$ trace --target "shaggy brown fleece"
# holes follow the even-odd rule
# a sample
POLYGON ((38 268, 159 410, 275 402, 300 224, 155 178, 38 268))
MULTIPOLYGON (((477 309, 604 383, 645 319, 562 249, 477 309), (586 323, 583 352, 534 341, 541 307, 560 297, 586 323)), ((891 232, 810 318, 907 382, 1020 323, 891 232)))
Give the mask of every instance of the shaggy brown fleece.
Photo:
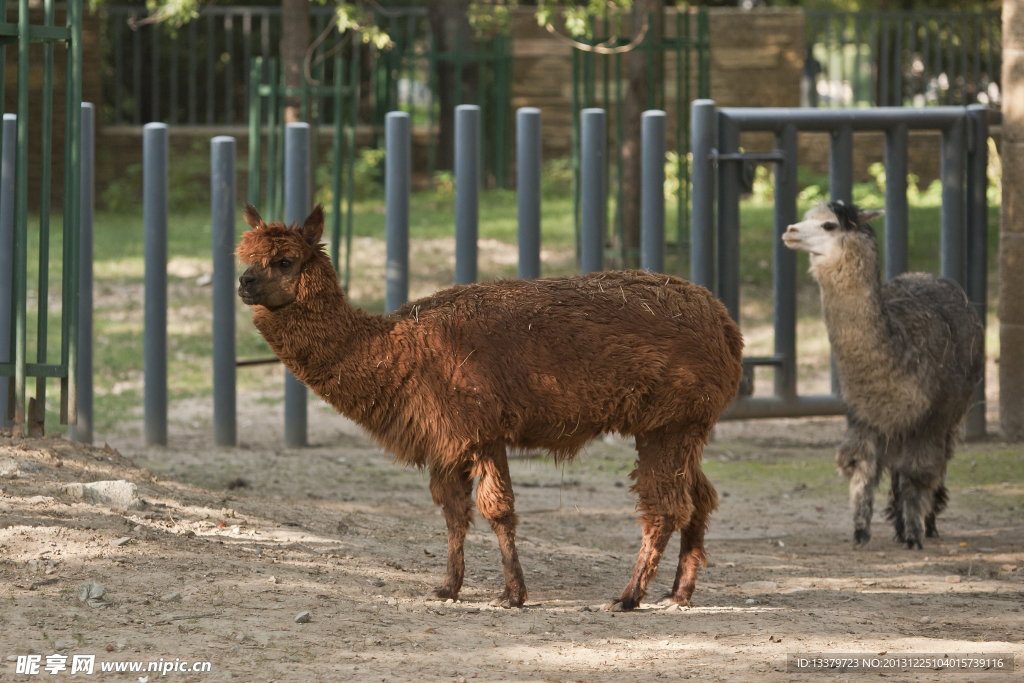
POLYGON ((443 507, 449 530, 449 563, 441 597, 457 597, 463 578, 462 543, 471 517, 472 478, 479 477, 476 504, 498 536, 505 568, 507 605, 519 606, 527 595, 515 548, 516 515, 506 456, 506 447, 548 449, 560 460, 573 457, 587 442, 606 431, 635 436, 639 458, 632 476, 644 538, 635 572, 616 608, 629 610, 639 604, 672 532, 682 530, 682 547, 672 599, 686 604, 692 594, 697 569, 704 561, 703 537, 709 515, 717 506, 717 494, 701 470, 702 451, 713 425, 736 393, 741 375, 742 337, 724 307, 705 289, 675 277, 634 271, 597 273, 579 277, 485 283, 454 287, 408 304, 392 315, 374 316, 350 307, 320 243, 324 217, 319 206, 302 226, 265 225, 250 206, 245 217, 253 229, 245 232, 237 253, 250 267, 240 279, 239 295, 253 308, 255 325, 291 372, 337 410, 369 430, 399 461, 430 469, 432 498, 443 507))

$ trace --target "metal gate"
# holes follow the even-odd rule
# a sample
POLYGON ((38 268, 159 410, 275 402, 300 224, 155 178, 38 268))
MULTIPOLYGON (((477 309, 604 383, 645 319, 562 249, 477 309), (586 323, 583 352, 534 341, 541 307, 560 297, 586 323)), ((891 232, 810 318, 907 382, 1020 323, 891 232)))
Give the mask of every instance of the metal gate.
MULTIPOLYGON (((65 26, 55 26, 54 0, 43 0, 43 25, 30 24, 30 0, 18 0, 18 23, 0 22, 0 92, 5 92, 6 45, 17 44, 17 124, 13 170, 4 165, 4 172, 14 171, 13 196, 5 193, 8 201, 13 200, 13 212, 7 207, 0 222, 0 251, 11 255, 11 271, 0 273, 0 308, 0 337, 9 337, 9 349, 0 363, 6 409, 0 416, 14 421, 14 435, 41 434, 44 422, 46 378, 61 379, 60 424, 77 424, 78 302, 79 264, 78 260, 82 45, 81 30, 82 0, 67 0, 65 26), (66 45, 63 205, 62 295, 59 362, 48 362, 48 301, 50 253, 50 193, 52 178, 54 51, 58 42, 66 45), (34 363, 29 360, 28 331, 28 177, 30 165, 40 168, 38 303, 34 363), (40 158, 29 160, 29 134, 30 43, 43 42, 40 158), (36 397, 27 405, 26 378, 36 377, 36 397)), ((2 150, 1 158, 10 158, 2 150)))
MULTIPOLYGON (((744 358, 744 381, 739 395, 724 417, 733 419, 845 414, 833 367, 832 394, 801 396, 797 393, 796 326, 796 253, 782 245, 781 234, 797 219, 797 132, 802 131, 830 132, 830 198, 852 203, 854 131, 879 131, 885 133, 885 279, 907 271, 907 155, 909 130, 941 130, 941 275, 959 283, 985 322, 987 258, 987 151, 988 125, 998 114, 981 105, 916 109, 897 107, 851 110, 760 108, 717 108, 712 100, 698 100, 692 106, 693 174, 691 280, 712 290, 725 304, 734 320, 739 320, 740 277, 739 203, 745 167, 756 162, 776 164, 773 254, 774 355, 744 358), (740 134, 748 130, 774 133, 774 152, 741 153, 740 134), (774 367, 774 397, 752 397, 754 366, 774 367)), ((966 425, 967 437, 979 437, 985 433, 984 380, 976 390, 966 425)))

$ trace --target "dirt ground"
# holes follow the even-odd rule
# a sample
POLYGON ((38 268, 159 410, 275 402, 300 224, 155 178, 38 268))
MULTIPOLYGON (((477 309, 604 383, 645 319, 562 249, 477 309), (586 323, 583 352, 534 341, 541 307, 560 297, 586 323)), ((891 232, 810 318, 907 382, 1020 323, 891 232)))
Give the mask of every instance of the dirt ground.
MULTIPOLYGON (((113 447, 90 449, 55 438, 20 442, 0 437, 0 682, 51 677, 16 674, 16 655, 95 654, 98 662, 209 661, 210 673, 167 673, 169 681, 309 681, 646 681, 654 677, 718 681, 817 680, 825 675, 786 673, 786 653, 1013 653, 1023 665, 1024 449, 994 442, 961 447, 950 475, 951 505, 938 524, 943 535, 915 553, 896 546, 881 512, 876 512, 874 538, 864 550, 853 551, 845 483, 833 474, 833 452, 844 425, 836 418, 721 424, 706 452, 705 467, 722 497, 707 542, 710 565, 699 577, 693 608, 667 608, 656 601, 670 586, 678 547, 673 541, 648 603, 632 614, 599 609, 620 592, 631 572, 639 539, 627 477, 635 456, 631 442, 615 437, 592 443, 575 463, 559 468, 541 458, 517 458, 512 466, 520 525, 519 548, 530 591, 526 608, 507 611, 487 605, 503 587, 497 544, 487 525, 478 521, 467 540, 467 581, 459 603, 445 604, 431 597, 443 577, 446 547, 443 517, 430 501, 425 474, 396 466, 353 424, 311 401, 309 449, 282 448, 280 395, 242 394, 239 407, 240 447, 214 449, 208 432, 209 401, 182 402, 174 406, 169 448, 147 449, 130 433, 111 438, 113 447), (140 509, 124 510, 75 498, 67 483, 125 479, 137 485, 140 509), (105 606, 90 607, 75 595, 87 580, 103 585, 105 606)), ((1018 681, 1020 674, 932 672, 887 675, 895 680, 1018 681)), ((103 680, 156 681, 155 674, 100 673, 103 680)))

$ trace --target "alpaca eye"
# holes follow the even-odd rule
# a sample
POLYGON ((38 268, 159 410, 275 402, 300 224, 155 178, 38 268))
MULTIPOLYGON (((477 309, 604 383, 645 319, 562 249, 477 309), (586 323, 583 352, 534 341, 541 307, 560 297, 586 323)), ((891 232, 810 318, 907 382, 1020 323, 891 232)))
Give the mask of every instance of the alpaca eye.
POLYGON ((835 222, 828 221, 830 222, 825 222, 822 226, 824 230, 828 231, 832 231, 838 228, 838 224, 835 222))
POLYGON ((286 269, 291 266, 292 262, 291 260, 287 259, 283 259, 279 262, 279 266, 284 269, 286 269))

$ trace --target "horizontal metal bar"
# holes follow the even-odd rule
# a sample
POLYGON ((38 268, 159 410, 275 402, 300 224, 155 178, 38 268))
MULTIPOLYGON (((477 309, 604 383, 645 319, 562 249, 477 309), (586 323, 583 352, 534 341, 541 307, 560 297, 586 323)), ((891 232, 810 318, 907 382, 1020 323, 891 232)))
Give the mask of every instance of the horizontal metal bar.
POLYGON ((831 131, 846 127, 856 130, 885 130, 900 125, 906 125, 908 129, 933 129, 945 130, 966 117, 967 109, 961 106, 936 106, 924 108, 894 107, 879 107, 871 109, 842 109, 824 110, 813 108, 722 108, 717 111, 736 126, 745 131, 781 131, 785 126, 792 125, 801 131, 831 131))
POLYGON ((269 364, 279 363, 280 359, 276 357, 271 358, 256 359, 242 360, 236 360, 236 367, 247 366, 251 366, 269 364))
POLYGON ((813 395, 811 396, 798 396, 789 400, 776 397, 737 397, 722 416, 721 420, 776 418, 818 416, 845 415, 846 406, 840 397, 832 395, 813 395))
POLYGON ((782 153, 772 152, 729 153, 725 154, 718 154, 717 150, 713 150, 709 156, 708 160, 727 161, 772 161, 782 163, 785 161, 785 157, 782 153))
MULTIPOLYGON (((26 377, 33 377, 64 378, 68 376, 67 366, 62 364, 48 364, 26 363, 26 377)), ((0 377, 7 376, 5 377, 15 376, 15 363, 0 363, 0 377)))
MULTIPOLYGON (((66 27, 49 26, 29 25, 29 36, 31 42, 40 42, 71 41, 71 29, 66 27)), ((16 37, 18 34, 18 23, 0 22, 0 36, 9 37, 16 37)))
POLYGON ((772 355, 774 356, 751 357, 746 357, 742 359, 743 365, 760 366, 780 366, 784 364, 785 358, 780 355, 772 355))

